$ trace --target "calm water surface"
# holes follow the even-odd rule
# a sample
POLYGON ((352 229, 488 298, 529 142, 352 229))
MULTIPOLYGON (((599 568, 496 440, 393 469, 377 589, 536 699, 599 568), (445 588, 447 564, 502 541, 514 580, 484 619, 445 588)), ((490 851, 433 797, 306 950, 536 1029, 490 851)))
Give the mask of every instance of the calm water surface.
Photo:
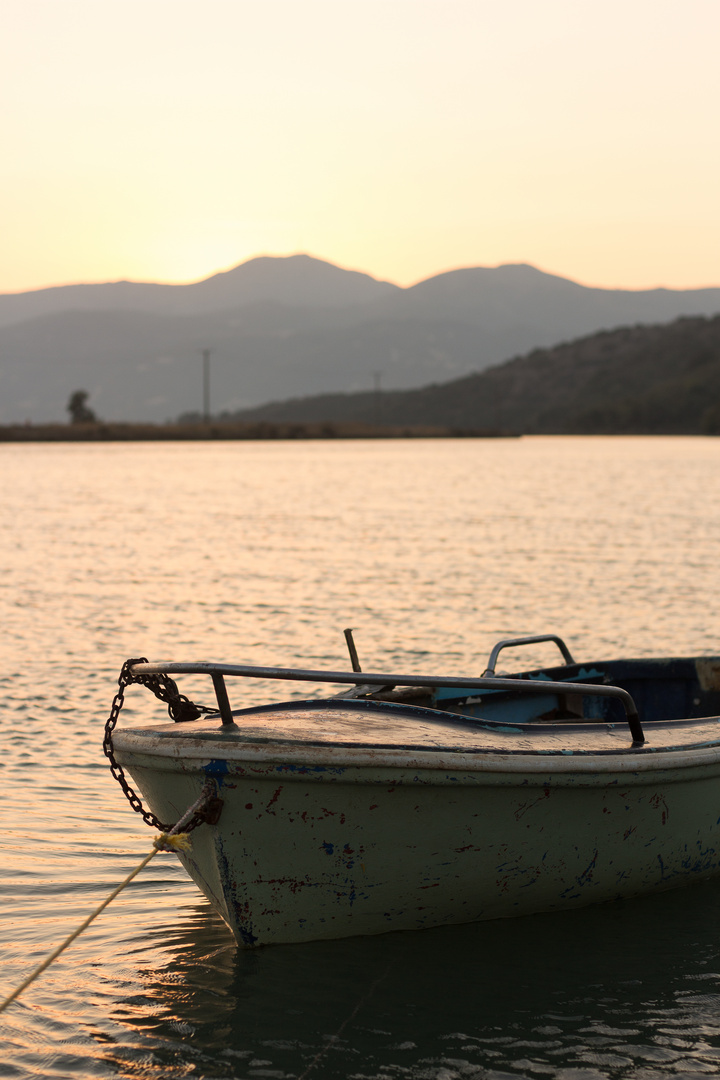
MULTIPOLYGON (((5 996, 149 851, 153 834, 128 807, 101 754, 102 730, 121 664, 127 656, 346 667, 342 629, 352 624, 365 668, 480 674, 496 638, 552 631, 563 634, 578 658, 720 653, 718 549, 720 545, 720 439, 536 438, 517 440, 0 446, 0 607, 3 661, 0 671, 0 847, 0 995, 5 996)), ((720 1070, 720 884, 560 915, 242 953, 171 855, 162 855, 0 1020, 0 1077, 242 1077, 452 1080, 457 1077, 637 1080, 714 1075, 720 1070)), ((130 690, 126 723, 162 718, 145 690, 130 690)), ((556 658, 544 645, 522 655, 523 666, 556 658)), ((180 688, 206 701, 208 688, 189 679, 180 688)))

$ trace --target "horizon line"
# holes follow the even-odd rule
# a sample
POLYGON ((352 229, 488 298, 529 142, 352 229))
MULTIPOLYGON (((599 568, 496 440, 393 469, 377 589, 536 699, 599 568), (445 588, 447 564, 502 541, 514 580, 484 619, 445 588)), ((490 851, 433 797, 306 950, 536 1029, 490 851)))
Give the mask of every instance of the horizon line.
POLYGON ((86 286, 121 284, 154 285, 181 288, 199 284, 221 275, 229 273, 249 263, 263 259, 278 260, 305 257, 351 273, 358 273, 371 278, 381 284, 390 284, 402 291, 406 291, 434 278, 464 270, 496 270, 513 267, 526 267, 544 275, 561 279, 584 288, 610 292, 618 291, 636 293, 661 290, 675 293, 702 291, 720 288, 720 284, 707 284, 679 287, 656 284, 637 287, 618 285, 598 285, 580 281, 553 270, 548 270, 528 261, 513 261, 487 265, 481 263, 463 264, 449 267, 418 279, 407 285, 377 275, 370 271, 343 265, 330 259, 303 250, 280 254, 264 252, 255 254, 239 262, 213 271, 202 277, 176 281, 139 279, 123 277, 99 280, 77 280, 41 285, 34 287, 0 292, 0 296, 17 296, 58 289, 86 286))

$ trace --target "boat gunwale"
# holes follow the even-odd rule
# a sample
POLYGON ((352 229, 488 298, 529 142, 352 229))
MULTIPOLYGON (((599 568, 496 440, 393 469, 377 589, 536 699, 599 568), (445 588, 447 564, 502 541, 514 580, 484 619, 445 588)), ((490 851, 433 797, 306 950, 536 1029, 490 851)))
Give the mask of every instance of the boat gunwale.
POLYGON ((628 747, 602 751, 463 750, 454 750, 448 747, 415 749, 407 746, 341 745, 336 743, 260 741, 242 740, 220 730, 217 739, 211 734, 193 738, 192 732, 179 733, 175 725, 164 724, 151 727, 118 729, 115 734, 115 748, 120 759, 136 754, 178 762, 182 770, 183 762, 248 764, 262 763, 311 770, 319 766, 342 771, 356 767, 361 769, 386 768, 396 771, 411 770, 443 771, 457 773, 555 774, 592 773, 602 777, 604 783, 612 773, 634 774, 664 771, 680 774, 697 767, 720 764, 720 741, 674 748, 665 746, 654 751, 628 747))

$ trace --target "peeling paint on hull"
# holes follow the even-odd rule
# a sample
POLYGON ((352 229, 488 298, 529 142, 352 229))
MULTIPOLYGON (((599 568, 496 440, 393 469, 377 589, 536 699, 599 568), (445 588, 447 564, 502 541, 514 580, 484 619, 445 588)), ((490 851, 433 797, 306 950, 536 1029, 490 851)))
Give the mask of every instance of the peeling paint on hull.
POLYGON ((155 814, 172 821, 196 798, 208 774, 216 778, 225 806, 219 823, 196 832, 192 854, 180 857, 190 875, 227 922, 241 947, 332 938, 475 921, 591 904, 708 879, 720 870, 720 746, 664 753, 628 757, 627 753, 548 757, 537 754, 475 756, 428 751, 328 751, 328 747, 302 748, 205 736, 195 739, 171 727, 118 732, 115 750, 155 814))

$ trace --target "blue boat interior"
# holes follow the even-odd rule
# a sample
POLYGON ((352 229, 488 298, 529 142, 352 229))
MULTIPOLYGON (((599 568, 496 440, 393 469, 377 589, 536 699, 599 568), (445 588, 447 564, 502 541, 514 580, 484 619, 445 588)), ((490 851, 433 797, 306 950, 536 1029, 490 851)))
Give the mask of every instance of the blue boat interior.
POLYGON ((634 698, 642 723, 720 716, 720 658, 709 657, 700 659, 629 659, 595 663, 590 665, 574 664, 525 672, 518 676, 525 684, 529 681, 538 682, 537 692, 451 688, 439 688, 426 693, 397 691, 391 694, 372 695, 377 698, 392 699, 449 712, 505 723, 578 723, 585 722, 622 723, 626 717, 622 705, 617 699, 573 692, 572 683, 612 685, 625 690, 634 698), (568 683, 568 694, 542 692, 543 681, 568 683))

